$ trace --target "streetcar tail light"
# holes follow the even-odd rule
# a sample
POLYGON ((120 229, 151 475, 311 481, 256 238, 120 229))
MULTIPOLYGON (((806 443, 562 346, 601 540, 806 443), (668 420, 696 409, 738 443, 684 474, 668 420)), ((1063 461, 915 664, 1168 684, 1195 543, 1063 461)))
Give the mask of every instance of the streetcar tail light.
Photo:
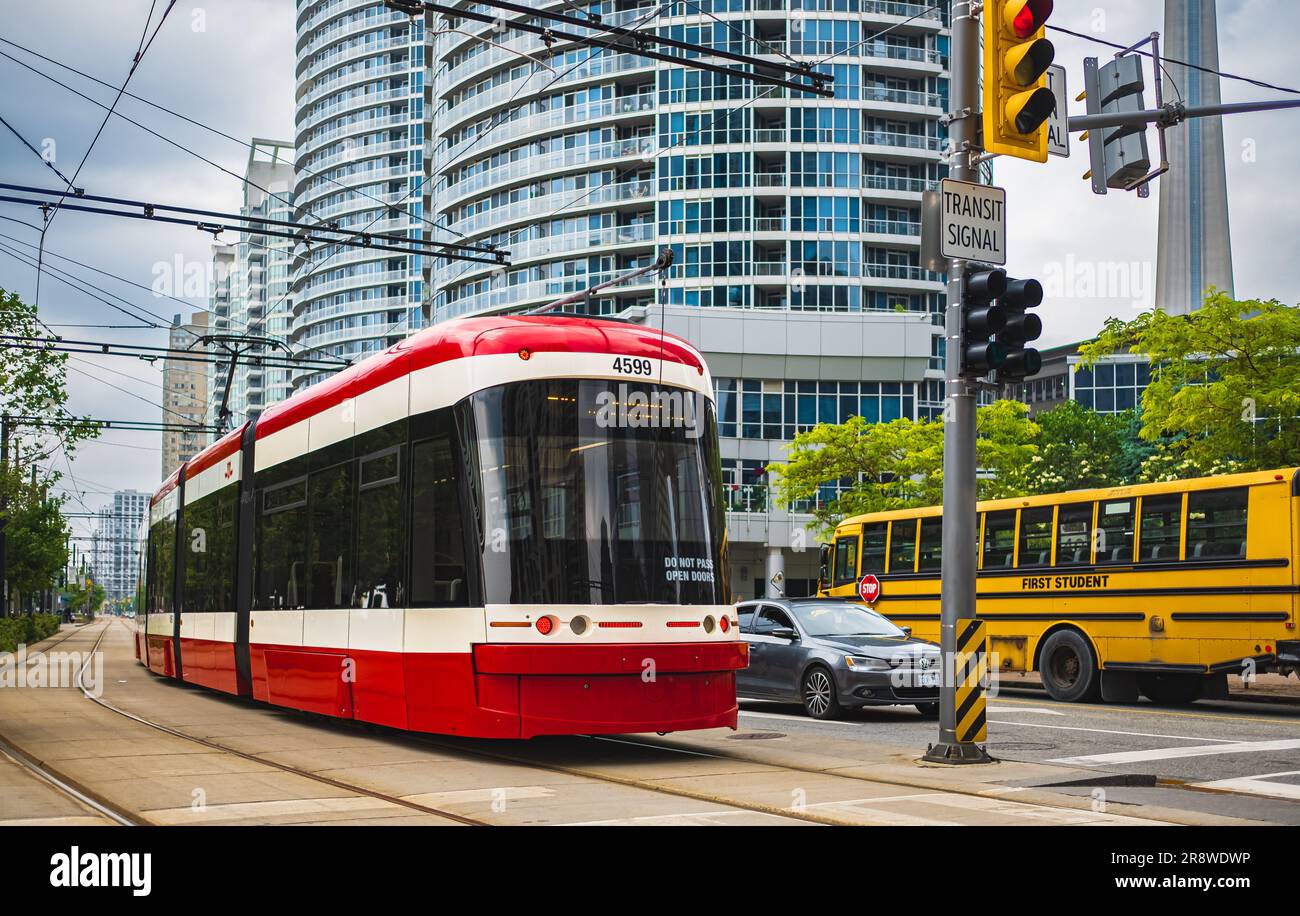
POLYGON ((730 620, 725 614, 720 617, 719 624, 721 631, 724 633, 728 632, 730 628, 730 620))
POLYGON ((520 359, 526 361, 531 358, 531 351, 526 348, 519 350, 518 355, 520 359))
POLYGON ((691 628, 701 626, 697 621, 669 621, 666 625, 670 628, 691 628))
POLYGON ((642 623, 638 621, 602 621, 597 624, 601 628, 638 628, 642 627, 642 623))
POLYGON ((552 631, 554 627, 554 619, 548 616, 539 617, 535 625, 538 632, 543 635, 549 635, 552 631))

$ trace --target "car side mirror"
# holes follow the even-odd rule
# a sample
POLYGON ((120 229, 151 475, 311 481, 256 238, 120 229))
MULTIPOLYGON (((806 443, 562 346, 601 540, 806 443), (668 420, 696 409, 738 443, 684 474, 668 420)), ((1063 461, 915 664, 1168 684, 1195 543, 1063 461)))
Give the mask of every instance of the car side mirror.
POLYGON ((901 628, 906 637, 911 637, 913 633, 912 627, 908 626, 902 626, 901 628))
POLYGON ((828 573, 830 553, 829 545, 821 544, 819 552, 819 560, 818 591, 824 590, 829 579, 828 573))
POLYGON ((770 633, 775 637, 790 640, 796 640, 799 638, 796 630, 789 627, 776 627, 770 633))

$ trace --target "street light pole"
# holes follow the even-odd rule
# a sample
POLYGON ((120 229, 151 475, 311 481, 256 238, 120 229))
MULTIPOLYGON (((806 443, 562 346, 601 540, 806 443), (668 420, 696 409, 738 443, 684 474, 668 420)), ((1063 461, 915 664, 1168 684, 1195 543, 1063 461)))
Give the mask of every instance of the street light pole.
MULTIPOLYGON (((963 283, 966 261, 955 259, 949 262, 945 333, 946 399, 944 414, 944 455, 941 598, 941 647, 942 651, 939 741, 927 749, 926 761, 949 763, 982 763, 991 760, 981 745, 959 741, 957 732, 956 681, 957 632, 961 621, 975 617, 976 579, 976 427, 977 387, 962 377, 963 283)), ((972 0, 959 0, 952 4, 952 64, 948 123, 951 148, 949 175, 955 180, 978 182, 980 103, 980 21, 972 0)))

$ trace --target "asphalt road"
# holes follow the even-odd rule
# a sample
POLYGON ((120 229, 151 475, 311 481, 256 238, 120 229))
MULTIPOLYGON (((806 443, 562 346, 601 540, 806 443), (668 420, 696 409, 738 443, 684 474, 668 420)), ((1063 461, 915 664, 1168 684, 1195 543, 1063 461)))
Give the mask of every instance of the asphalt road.
MULTIPOLYGON (((1158 707, 1145 702, 1137 705, 1061 704, 1032 689, 1004 690, 989 700, 989 753, 1004 760, 1058 763, 1085 768, 1096 776, 1061 791, 1116 801, 1147 804, 1300 825, 1300 705, 1237 701, 1203 702, 1184 708, 1158 707)), ((917 748, 919 753, 937 737, 937 721, 922 719, 911 707, 879 708, 850 713, 842 720, 823 724, 805 717, 798 705, 741 699, 742 725, 785 732, 822 731, 845 737, 917 748)))

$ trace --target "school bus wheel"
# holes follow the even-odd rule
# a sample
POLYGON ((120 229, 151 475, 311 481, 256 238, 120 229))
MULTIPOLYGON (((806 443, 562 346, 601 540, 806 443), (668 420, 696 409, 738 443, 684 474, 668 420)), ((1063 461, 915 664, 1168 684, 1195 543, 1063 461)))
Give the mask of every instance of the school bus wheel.
POLYGON ((1077 630, 1065 628, 1051 633, 1043 644, 1039 659, 1039 670, 1043 685, 1053 699, 1064 702, 1094 701, 1100 698, 1100 677, 1095 654, 1088 640, 1077 630))

